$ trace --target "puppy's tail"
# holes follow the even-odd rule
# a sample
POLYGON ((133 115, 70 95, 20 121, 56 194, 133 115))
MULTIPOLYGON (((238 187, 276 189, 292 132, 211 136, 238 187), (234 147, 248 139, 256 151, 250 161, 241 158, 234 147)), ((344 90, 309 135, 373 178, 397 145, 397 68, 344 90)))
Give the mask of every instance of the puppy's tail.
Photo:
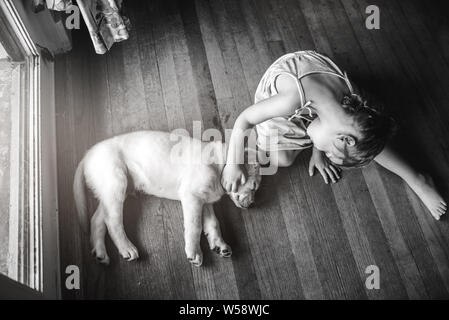
POLYGON ((79 222, 84 232, 88 234, 89 228, 87 207, 86 193, 85 190, 84 165, 84 160, 83 159, 79 164, 76 170, 74 178, 73 189, 75 204, 79 222))

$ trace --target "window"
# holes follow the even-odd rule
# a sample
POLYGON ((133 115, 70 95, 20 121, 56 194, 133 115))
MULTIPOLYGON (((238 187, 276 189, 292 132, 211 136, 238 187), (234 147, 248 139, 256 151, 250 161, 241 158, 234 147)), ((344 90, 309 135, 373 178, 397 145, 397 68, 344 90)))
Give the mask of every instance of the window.
POLYGON ((19 209, 18 207, 21 195, 19 183, 24 180, 21 176, 20 164, 24 162, 20 160, 21 153, 20 142, 20 126, 19 121, 20 117, 18 114, 20 104, 17 100, 21 92, 20 87, 20 79, 23 69, 22 65, 14 63, 7 54, 2 45, 0 45, 0 272, 10 277, 15 280, 19 280, 18 270, 17 266, 18 262, 18 251, 12 248, 17 245, 19 234, 15 234, 9 230, 15 228, 19 217, 19 209))
POLYGON ((14 67, 10 61, 2 45, 0 43, 0 272, 4 274, 9 274, 8 270, 9 265, 8 261, 9 245, 9 215, 11 203, 10 183, 11 157, 11 133, 12 129, 11 120, 11 112, 12 86, 14 75, 16 71, 14 67))
POLYGON ((54 121, 53 63, 43 58, 30 36, 18 10, 20 3, 9 0, 0 0, 0 179, 0 272, 3 276, 0 280, 0 295, 3 284, 20 283, 25 286, 17 284, 17 288, 25 287, 27 298, 30 292, 34 292, 36 297, 58 298, 59 294, 58 244, 57 224, 55 168, 54 121), (11 280, 4 280, 6 275, 11 280))

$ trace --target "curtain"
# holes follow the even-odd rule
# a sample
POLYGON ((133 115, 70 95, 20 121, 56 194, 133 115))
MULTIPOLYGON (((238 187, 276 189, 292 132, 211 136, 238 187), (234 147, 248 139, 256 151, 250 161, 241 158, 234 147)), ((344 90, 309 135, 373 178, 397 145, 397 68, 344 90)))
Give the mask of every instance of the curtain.
POLYGON ((73 5, 77 5, 79 9, 87 27, 95 49, 96 53, 103 54, 110 49, 115 42, 119 42, 129 38, 130 22, 128 18, 122 13, 122 0, 77 0, 72 2, 72 0, 46 0, 46 5, 50 10, 65 11, 73 5))

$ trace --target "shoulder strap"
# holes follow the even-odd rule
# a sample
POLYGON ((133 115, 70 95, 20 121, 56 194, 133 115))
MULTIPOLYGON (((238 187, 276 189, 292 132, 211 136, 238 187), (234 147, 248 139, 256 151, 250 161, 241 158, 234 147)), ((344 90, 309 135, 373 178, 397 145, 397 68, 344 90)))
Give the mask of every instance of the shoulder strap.
POLYGON ((278 74, 278 76, 282 74, 284 74, 288 75, 293 78, 296 84, 298 91, 300 95, 301 102, 301 106, 302 106, 306 103, 305 100, 305 93, 303 88, 302 85, 297 77, 293 74, 289 72, 283 71, 278 74))
POLYGON ((287 118, 288 121, 291 121, 296 118, 304 120, 310 122, 317 116, 315 115, 314 117, 313 111, 311 107, 311 101, 307 101, 302 107, 296 109, 294 114, 287 118), (305 116, 303 115, 303 111, 307 111, 309 115, 305 116))
POLYGON ((287 74, 294 79, 297 86, 298 91, 300 95, 301 103, 300 105, 295 111, 287 120, 290 121, 296 118, 308 121, 310 121, 314 118, 313 112, 311 108, 311 101, 305 101, 305 93, 303 88, 302 85, 297 77, 291 73, 287 72, 281 72, 277 75, 283 74, 287 74), (308 117, 303 115, 303 111, 307 111, 308 115, 308 117))
POLYGON ((342 74, 340 74, 336 72, 330 71, 319 70, 315 71, 311 71, 304 74, 299 77, 298 80, 299 80, 303 78, 312 74, 327 74, 335 76, 340 78, 344 80, 351 94, 353 93, 353 88, 350 82, 346 72, 345 72, 342 74))

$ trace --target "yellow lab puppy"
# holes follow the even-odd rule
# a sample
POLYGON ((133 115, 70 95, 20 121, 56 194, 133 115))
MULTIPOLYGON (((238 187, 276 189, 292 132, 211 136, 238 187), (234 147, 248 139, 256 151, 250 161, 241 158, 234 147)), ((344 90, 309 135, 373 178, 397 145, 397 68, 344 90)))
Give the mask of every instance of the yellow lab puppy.
MULTIPOLYGON (((74 194, 76 207, 81 225, 87 232, 88 226, 88 218, 86 202, 85 185, 90 189, 99 202, 98 206, 90 222, 90 237, 93 253, 100 263, 108 264, 109 260, 104 241, 107 230, 123 258, 129 261, 138 259, 138 251, 125 234, 123 223, 123 203, 129 191, 138 191, 164 198, 182 201, 184 224, 185 251, 188 259, 194 266, 202 265, 202 253, 200 247, 200 237, 203 229, 207 237, 211 249, 224 257, 231 256, 231 249, 223 240, 216 216, 209 209, 202 213, 204 204, 216 202, 226 193, 221 184, 221 175, 225 162, 226 145, 220 142, 204 142, 185 136, 155 131, 139 131, 117 136, 98 143, 87 152, 76 170, 74 181, 74 194)), ((245 165, 248 175, 245 184, 241 185, 236 193, 228 193, 237 207, 248 208, 254 201, 254 195, 259 186, 261 179, 258 163, 245 165)))

